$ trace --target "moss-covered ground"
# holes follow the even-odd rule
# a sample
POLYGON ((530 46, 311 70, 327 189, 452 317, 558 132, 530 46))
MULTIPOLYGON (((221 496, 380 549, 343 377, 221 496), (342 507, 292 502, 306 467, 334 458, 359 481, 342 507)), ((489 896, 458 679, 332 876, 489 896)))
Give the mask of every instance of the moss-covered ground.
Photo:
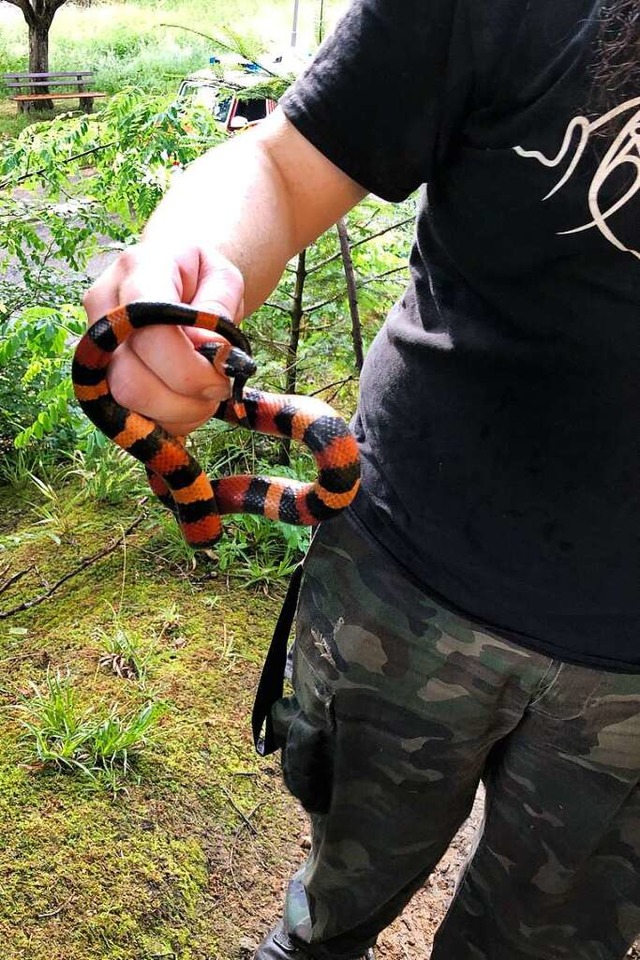
MULTIPOLYGON (((155 544, 153 522, 144 522, 113 550, 72 577, 42 603, 0 619, 0 956, 4 960, 224 960, 244 954, 276 915, 288 866, 299 857, 300 814, 279 784, 278 759, 259 760, 252 748, 249 721, 253 693, 280 599, 215 576, 215 561, 192 569, 166 562, 155 544), (130 774, 117 780, 117 789, 79 773, 56 773, 34 762, 21 720, 35 690, 56 673, 69 678, 82 702, 97 708, 115 704, 124 713, 150 700, 165 702, 166 710, 130 774), (118 630, 136 647, 145 668, 127 680, 98 661, 118 630)), ((62 507, 42 526, 21 492, 0 488, 0 615, 37 596, 120 534, 134 516, 132 509, 76 501, 68 516, 62 507)))

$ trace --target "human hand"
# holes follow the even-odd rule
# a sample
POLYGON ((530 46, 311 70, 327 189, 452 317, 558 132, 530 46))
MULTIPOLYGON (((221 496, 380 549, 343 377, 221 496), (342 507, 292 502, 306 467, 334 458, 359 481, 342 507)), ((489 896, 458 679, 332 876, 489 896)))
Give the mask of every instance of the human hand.
MULTIPOLYGON (((195 351, 204 342, 219 338, 203 329, 159 326, 137 330, 114 353, 108 372, 110 390, 118 403, 150 418, 175 435, 185 435, 212 417, 219 403, 230 396, 230 380, 216 372, 208 361, 195 351)), ((240 271, 223 255, 184 243, 171 253, 153 241, 144 241, 123 252, 86 293, 84 303, 89 322, 93 323, 114 307, 135 301, 180 302, 239 322, 243 314, 244 283, 240 271)))

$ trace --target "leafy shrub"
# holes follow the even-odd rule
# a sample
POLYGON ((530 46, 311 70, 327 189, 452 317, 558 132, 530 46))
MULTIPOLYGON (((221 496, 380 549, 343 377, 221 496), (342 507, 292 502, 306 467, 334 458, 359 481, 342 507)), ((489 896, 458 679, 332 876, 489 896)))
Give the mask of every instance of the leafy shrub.
POLYGON ((0 439, 13 440, 18 447, 52 436, 61 453, 89 443, 89 429, 73 403, 69 376, 72 347, 86 324, 79 304, 87 280, 83 272, 88 258, 98 250, 98 239, 122 245, 131 241, 166 189, 174 163, 187 163, 221 135, 204 111, 142 98, 131 90, 114 97, 100 115, 62 118, 27 128, 13 141, 0 145, 0 180, 5 188, 23 183, 32 190, 18 194, 7 191, 0 196, 0 226, 2 233, 0 264, 15 275, 0 285, 0 439))

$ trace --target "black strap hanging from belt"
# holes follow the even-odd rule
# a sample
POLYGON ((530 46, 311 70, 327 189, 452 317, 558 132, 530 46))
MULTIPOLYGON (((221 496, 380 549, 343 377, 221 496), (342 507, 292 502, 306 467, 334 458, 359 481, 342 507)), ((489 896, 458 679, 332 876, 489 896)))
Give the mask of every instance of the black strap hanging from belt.
POLYGON ((271 716, 271 709, 274 703, 283 696, 284 682, 284 674, 286 665, 288 642, 296 609, 302 576, 302 564, 299 564, 292 575, 274 632, 272 640, 263 668, 257 690, 252 713, 252 727, 255 749, 262 756, 268 755, 282 746, 275 733, 271 716))

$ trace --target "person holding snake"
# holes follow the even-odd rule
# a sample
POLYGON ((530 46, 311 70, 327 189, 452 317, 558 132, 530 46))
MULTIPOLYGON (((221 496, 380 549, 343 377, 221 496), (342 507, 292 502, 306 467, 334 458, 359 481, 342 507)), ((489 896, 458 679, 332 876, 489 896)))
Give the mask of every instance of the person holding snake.
MULTIPOLYGON (((487 792, 482 830, 433 945, 433 960, 620 960, 640 933, 640 138, 640 18, 635 0, 353 0, 330 38, 272 115, 250 132, 206 154, 177 179, 151 218, 139 244, 121 254, 86 294, 90 322, 134 301, 176 302, 239 323, 266 299, 290 260, 370 192, 396 202, 421 189, 408 286, 377 335, 366 359, 354 425, 362 466, 361 487, 348 509, 320 524, 306 559, 297 613, 293 682, 296 702, 276 701, 270 716, 282 744, 285 779, 311 812, 313 843, 308 860, 290 882, 282 918, 257 949, 256 960, 352 960, 369 955, 379 935, 426 880, 468 814, 481 779, 487 792)), ((213 335, 197 326, 153 325, 134 330, 114 351, 106 378, 115 401, 183 437, 214 414, 233 389, 224 368, 212 366, 200 349, 213 335)))

